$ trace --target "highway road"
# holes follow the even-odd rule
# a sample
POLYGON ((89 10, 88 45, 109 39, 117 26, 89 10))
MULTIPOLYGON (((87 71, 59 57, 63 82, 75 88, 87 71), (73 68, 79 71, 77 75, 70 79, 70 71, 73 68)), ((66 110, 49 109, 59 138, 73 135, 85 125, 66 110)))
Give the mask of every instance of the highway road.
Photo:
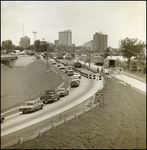
POLYGON ((22 112, 19 112, 14 114, 7 117, 6 118, 5 122, 1 124, 1 138, 5 135, 12 133, 16 131, 24 128, 31 125, 44 120, 62 112, 84 101, 88 98, 95 94, 102 86, 103 80, 99 80, 99 81, 91 79, 88 79, 84 77, 82 77, 80 86, 75 88, 70 88, 69 91, 69 95, 65 97, 62 97, 60 100, 50 104, 45 104, 43 109, 36 112, 26 114, 22 114, 22 112))

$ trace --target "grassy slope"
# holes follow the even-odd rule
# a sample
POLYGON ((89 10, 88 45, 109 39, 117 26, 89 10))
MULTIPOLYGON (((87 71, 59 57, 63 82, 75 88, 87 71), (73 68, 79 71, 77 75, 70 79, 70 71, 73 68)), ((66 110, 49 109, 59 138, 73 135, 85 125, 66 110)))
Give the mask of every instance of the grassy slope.
POLYGON ((12 149, 65 149, 69 148, 76 149, 109 149, 137 149, 146 148, 146 96, 136 91, 129 86, 125 86, 122 84, 118 83, 114 80, 111 80, 111 82, 107 82, 105 98, 107 102, 105 106, 97 107, 92 111, 88 112, 88 113, 81 116, 77 119, 71 120, 68 124, 64 124, 58 127, 54 130, 49 131, 43 134, 43 136, 30 141, 24 143, 20 145, 15 145, 7 148, 12 149))
POLYGON ((30 97, 30 99, 34 99, 38 97, 45 92, 43 90, 55 88, 61 84, 63 80, 60 74, 56 74, 53 70, 50 70, 50 72, 46 72, 46 66, 44 62, 40 60, 37 60, 24 67, 16 69, 7 68, 6 66, 2 65, 1 66, 1 111, 4 111, 8 109, 19 105, 23 103, 24 101, 29 100, 29 95, 30 97), (51 78, 54 76, 56 78, 51 78))

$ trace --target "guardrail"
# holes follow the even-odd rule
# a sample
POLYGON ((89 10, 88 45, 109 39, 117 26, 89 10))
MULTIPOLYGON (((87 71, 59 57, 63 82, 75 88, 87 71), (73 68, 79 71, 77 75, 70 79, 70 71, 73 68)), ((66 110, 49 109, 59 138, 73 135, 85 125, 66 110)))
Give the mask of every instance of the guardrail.
MULTIPOLYGON (((42 136, 42 134, 50 130, 55 129, 56 129, 56 127, 65 123, 68 123, 70 120, 78 118, 81 115, 86 113, 91 110, 91 111, 97 106, 105 105, 105 95, 104 91, 106 83, 104 80, 106 79, 105 74, 101 72, 99 72, 100 75, 98 76, 103 76, 103 83, 100 89, 93 95, 88 98, 83 102, 63 112, 45 120, 46 121, 48 122, 49 120, 49 124, 47 122, 45 125, 46 127, 42 128, 43 129, 35 129, 35 130, 36 133, 27 137, 22 137, 23 134, 21 134, 26 132, 22 131, 18 131, 19 133, 18 137, 15 137, 16 139, 13 138, 15 140, 9 141, 9 138, 6 140, 10 142, 2 143, 2 138, 1 141, 1 147, 2 149, 16 144, 22 144, 22 143, 36 138, 42 136), (99 93, 103 96, 99 97, 98 98, 99 93), (47 126, 46 126, 47 124, 49 125, 47 126), (101 94, 102 93, 104 94, 101 94), (37 130, 37 133, 36 131, 37 130)), ((33 127, 27 127, 27 129, 23 129, 29 132, 30 129, 30 135, 33 127)), ((86 77, 85 74, 86 73, 80 72, 81 74, 82 75, 86 77)), ((12 136, 10 134, 10 139, 12 139, 12 136)), ((79 70, 75 68, 76 72, 77 71, 79 70)), ((37 128, 37 124, 35 124, 36 128, 37 128)))
MULTIPOLYGON (((8 137, 7 140, 8 141, 10 142, 2 143, 2 140, 1 142, 1 149, 17 144, 22 144, 22 143, 36 138, 42 136, 42 134, 50 130, 55 129, 56 129, 56 127, 65 123, 68 123, 70 120, 78 118, 81 115, 86 113, 91 110, 92 110, 97 106, 99 106, 99 102, 96 99, 96 94, 99 90, 94 94, 94 95, 88 98, 88 99, 81 103, 68 110, 65 111, 57 115, 50 118, 50 124, 47 126, 38 131, 36 131, 36 133, 27 137, 23 137, 23 133, 25 133, 25 131, 17 131, 20 132, 19 136, 15 139, 11 141, 10 141, 8 137), (96 102, 95 104, 93 103, 96 102)), ((29 131, 30 129, 30 133, 31 135, 32 127, 28 128, 24 130, 29 131)), ((34 125, 37 126, 37 124, 34 125)), ((9 138, 12 139, 12 137, 9 138)))

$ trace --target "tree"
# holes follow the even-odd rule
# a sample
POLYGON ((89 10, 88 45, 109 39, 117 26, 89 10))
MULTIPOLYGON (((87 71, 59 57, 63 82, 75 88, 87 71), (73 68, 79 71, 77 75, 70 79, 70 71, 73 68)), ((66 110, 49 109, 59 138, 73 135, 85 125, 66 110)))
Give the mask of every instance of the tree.
POLYGON ((47 50, 47 48, 49 44, 47 43, 44 43, 40 44, 40 52, 48 51, 47 50))
POLYGON ((2 48, 6 50, 7 53, 11 52, 12 48, 12 41, 10 40, 4 40, 6 41, 2 41, 2 48))
POLYGON ((136 56, 141 52, 143 52, 145 47, 145 43, 141 41, 137 41, 139 40, 137 38, 133 38, 131 39, 127 37, 127 38, 124 39, 120 41, 121 45, 120 48, 122 52, 124 57, 128 59, 128 71, 130 67, 130 61, 132 56, 136 56))
POLYGON ((37 51, 39 52, 40 48, 40 43, 41 45, 40 40, 36 40, 35 42, 34 40, 34 45, 37 51))
POLYGON ((108 46, 107 48, 104 52, 104 58, 107 58, 105 57, 110 56, 110 48, 108 46))

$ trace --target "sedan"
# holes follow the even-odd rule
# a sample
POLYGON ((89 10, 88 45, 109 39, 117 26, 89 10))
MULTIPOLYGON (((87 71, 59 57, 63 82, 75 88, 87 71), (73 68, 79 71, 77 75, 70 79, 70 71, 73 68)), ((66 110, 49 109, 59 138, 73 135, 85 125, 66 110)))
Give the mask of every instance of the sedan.
POLYGON ((80 80, 78 79, 72 79, 70 85, 72 87, 78 87, 80 84, 80 80))
POLYGON ((65 69, 65 67, 66 66, 62 65, 58 68, 63 69, 65 69))
POLYGON ((59 96, 67 96, 69 94, 69 90, 68 90, 65 88, 61 88, 58 90, 59 96))
POLYGON ((43 102, 39 100, 35 100, 33 101, 27 101, 19 108, 19 112, 20 111, 24 113, 29 112, 34 112, 43 108, 43 102))
POLYGON ((73 75, 73 79, 81 79, 81 75, 78 73, 74 73, 73 75))

